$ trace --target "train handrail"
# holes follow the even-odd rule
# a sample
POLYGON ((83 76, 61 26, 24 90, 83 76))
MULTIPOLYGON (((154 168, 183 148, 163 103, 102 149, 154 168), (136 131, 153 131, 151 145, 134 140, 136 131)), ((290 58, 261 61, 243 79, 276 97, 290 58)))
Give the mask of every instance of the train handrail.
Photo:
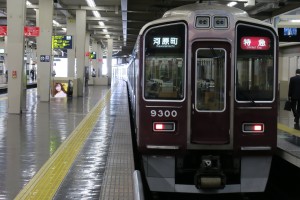
POLYGON ((141 174, 139 170, 135 170, 133 173, 133 183, 134 189, 133 187, 134 191, 134 200, 142 200, 146 199, 144 197, 143 185, 141 177, 141 174))

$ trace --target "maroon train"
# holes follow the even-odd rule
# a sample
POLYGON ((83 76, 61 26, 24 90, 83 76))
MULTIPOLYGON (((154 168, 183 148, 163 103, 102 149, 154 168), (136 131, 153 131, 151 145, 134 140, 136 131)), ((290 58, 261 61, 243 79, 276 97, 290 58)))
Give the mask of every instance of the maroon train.
POLYGON ((128 70, 129 90, 135 129, 138 152, 140 153, 147 182, 151 191, 201 193, 259 192, 264 190, 268 179, 273 153, 276 148, 277 132, 277 98, 278 94, 277 65, 278 42, 277 34, 270 24, 249 17, 245 11, 221 5, 214 5, 195 3, 170 10, 165 13, 162 18, 151 22, 145 25, 140 32, 128 70))

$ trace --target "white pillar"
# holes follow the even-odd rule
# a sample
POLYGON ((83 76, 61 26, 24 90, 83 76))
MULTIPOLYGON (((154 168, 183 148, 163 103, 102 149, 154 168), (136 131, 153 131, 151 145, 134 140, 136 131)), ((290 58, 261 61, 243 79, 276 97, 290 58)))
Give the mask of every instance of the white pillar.
POLYGON ((99 68, 98 70, 99 66, 98 68, 99 61, 98 63, 99 55, 98 46, 97 41, 93 40, 92 45, 92 51, 96 53, 96 59, 93 59, 92 61, 92 65, 95 70, 96 74, 96 76, 98 76, 98 72, 99 68))
POLYGON ((83 96, 83 94, 84 86, 83 88, 84 82, 84 75, 85 55, 85 45, 86 25, 86 11, 84 10, 76 10, 76 39, 75 37, 76 42, 75 47, 76 45, 76 64, 78 83, 78 96, 83 96))
POLYGON ((38 88, 40 99, 40 101, 50 101, 50 86, 51 88, 50 82, 52 67, 52 41, 53 7, 53 1, 45 0, 39 0, 39 19, 40 35, 37 39, 37 52, 38 74, 38 88), (46 58, 46 62, 41 59, 46 58), (50 60, 48 62, 47 60, 50 56, 50 60))
POLYGON ((8 0, 7 3, 7 24, 8 30, 7 53, 7 63, 9 67, 8 72, 8 113, 20 114, 22 109, 22 102, 25 102, 26 98, 24 88, 26 88, 26 81, 24 67, 24 28, 26 16, 26 5, 25 1, 15 0, 8 0))
POLYGON ((109 80, 108 82, 109 86, 111 84, 112 72, 112 59, 113 43, 113 39, 109 38, 107 44, 108 44, 107 47, 107 75, 109 80))
POLYGON ((99 43, 98 47, 99 55, 99 67, 98 76, 101 77, 102 75, 103 60, 103 51, 101 46, 99 43))
MULTIPOLYGON (((85 53, 90 52, 91 52, 90 41, 90 35, 87 31, 86 33, 85 38, 85 53)), ((87 56, 85 56, 85 65, 86 67, 90 67, 90 58, 87 56)))
POLYGON ((75 53, 76 43, 74 42, 76 33, 76 26, 75 19, 71 18, 68 18, 67 21, 67 35, 72 35, 73 37, 73 48, 67 50, 68 64, 68 72, 67 76, 70 77, 75 77, 75 53))

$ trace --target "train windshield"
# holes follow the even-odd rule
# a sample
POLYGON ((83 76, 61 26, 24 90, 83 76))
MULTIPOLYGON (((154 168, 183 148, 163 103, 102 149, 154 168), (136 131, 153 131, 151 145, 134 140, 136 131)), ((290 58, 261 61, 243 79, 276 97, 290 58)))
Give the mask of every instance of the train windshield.
POLYGON ((185 66, 186 31, 186 26, 182 23, 176 23, 152 28, 148 30, 145 36, 144 49, 145 49, 144 60, 145 58, 144 67, 144 98, 150 100, 184 100, 184 88, 185 66))
POLYGON ((236 77, 236 100, 239 101, 253 102, 258 101, 268 101, 270 102, 274 100, 275 94, 274 90, 275 82, 274 84, 275 70, 274 64, 275 52, 274 44, 275 42, 275 37, 272 32, 264 28, 257 27, 250 25, 237 25, 237 39, 236 43, 237 47, 237 57, 235 77, 236 77))
POLYGON ((225 75, 226 52, 224 49, 208 48, 202 48, 197 50, 196 54, 197 58, 196 87, 197 89, 196 96, 197 101, 196 106, 197 111, 203 111, 207 110, 214 111, 221 111, 225 109, 225 75))

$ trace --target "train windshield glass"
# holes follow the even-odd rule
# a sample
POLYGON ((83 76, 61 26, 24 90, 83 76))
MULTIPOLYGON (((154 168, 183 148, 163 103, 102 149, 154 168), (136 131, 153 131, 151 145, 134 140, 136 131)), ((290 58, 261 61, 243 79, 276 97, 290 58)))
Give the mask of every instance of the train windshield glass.
POLYGON ((255 27, 251 25, 237 25, 237 39, 236 43, 237 47, 237 57, 235 77, 236 77, 236 100, 239 101, 255 102, 256 101, 268 101, 270 102, 274 100, 275 93, 274 92, 274 81, 275 71, 274 62, 275 52, 274 43, 275 41, 274 36, 271 31, 263 28, 255 27))
POLYGON ((184 99, 184 88, 185 66, 185 58, 186 36, 186 26, 182 23, 176 23, 152 28, 147 31, 145 38, 145 48, 144 79, 144 98, 151 100, 180 100, 184 99))
POLYGON ((197 90, 196 95, 196 111, 203 111, 207 110, 212 111, 221 111, 225 109, 225 75, 226 52, 224 49, 208 48, 202 48, 197 50, 196 55, 197 62, 196 70, 197 68, 196 77, 196 81, 197 79, 196 86, 197 90))

